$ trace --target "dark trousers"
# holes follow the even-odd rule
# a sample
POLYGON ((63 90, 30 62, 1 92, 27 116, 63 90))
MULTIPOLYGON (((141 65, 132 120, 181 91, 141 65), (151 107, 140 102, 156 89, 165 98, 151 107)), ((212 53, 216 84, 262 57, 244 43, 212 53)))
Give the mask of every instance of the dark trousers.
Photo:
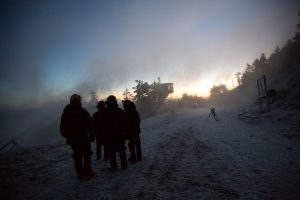
POLYGON ((141 160, 142 159, 142 155, 141 144, 139 135, 136 135, 136 136, 129 138, 129 141, 128 145, 130 152, 130 159, 133 161, 137 160, 141 160))
POLYGON ((128 167, 128 164, 126 159, 125 146, 124 144, 120 144, 116 145, 117 144, 113 144, 109 145, 109 156, 111 167, 111 169, 115 169, 117 168, 116 153, 118 152, 119 154, 122 168, 125 169, 128 167))
POLYGON ((103 146, 104 158, 106 160, 110 159, 109 158, 109 153, 107 147, 107 145, 100 140, 97 140, 96 143, 96 152, 97 160, 100 159, 101 159, 102 146, 103 146))
POLYGON ((80 176, 82 176, 91 172, 91 160, 90 156, 92 155, 92 152, 90 143, 86 144, 71 144, 72 150, 73 150, 73 154, 72 156, 74 160, 74 164, 76 173, 80 176))

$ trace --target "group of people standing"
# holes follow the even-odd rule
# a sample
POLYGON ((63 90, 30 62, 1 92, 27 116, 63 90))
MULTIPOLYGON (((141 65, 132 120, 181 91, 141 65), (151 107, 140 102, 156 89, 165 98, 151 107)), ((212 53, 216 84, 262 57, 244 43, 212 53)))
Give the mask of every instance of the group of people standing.
POLYGON ((126 156, 126 148, 125 144, 127 140, 130 153, 128 161, 134 163, 142 159, 142 155, 141 144, 139 134, 141 133, 140 128, 140 118, 133 101, 127 100, 122 101, 124 109, 119 108, 116 97, 112 95, 108 96, 105 102, 100 100, 97 104, 98 111, 94 113, 92 117, 90 115, 81 105, 81 97, 75 94, 70 97, 70 103, 65 108, 61 117, 60 131, 62 135, 70 145, 73 151, 73 155, 75 170, 79 177, 91 177, 95 175, 95 173, 91 168, 91 156, 93 153, 91 147, 91 143, 96 139, 96 156, 97 160, 101 159, 102 151, 104 160, 110 160, 110 166, 109 171, 115 171, 117 168, 117 163, 116 154, 119 153, 121 166, 123 170, 128 168, 128 164, 126 156))

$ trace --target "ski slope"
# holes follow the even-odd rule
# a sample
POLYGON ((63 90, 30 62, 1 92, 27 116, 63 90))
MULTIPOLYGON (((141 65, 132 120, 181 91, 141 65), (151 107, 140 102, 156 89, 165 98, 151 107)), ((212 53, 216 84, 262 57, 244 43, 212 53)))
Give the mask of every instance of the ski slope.
POLYGON ((300 160, 299 129, 296 116, 291 114, 290 120, 279 120, 270 116, 264 116, 261 122, 250 122, 238 120, 235 112, 224 110, 216 113, 221 120, 217 122, 211 117, 206 121, 209 111, 201 109, 195 110, 182 109, 148 118, 142 121, 142 132, 141 136, 143 153, 143 161, 130 165, 128 169, 124 171, 120 169, 115 173, 110 173, 102 169, 109 167, 109 162, 101 160, 97 162, 93 154, 93 168, 97 175, 89 180, 79 180, 75 174, 69 146, 61 142, 50 145, 31 148, 24 151, 0 153, 1 163, 1 199, 119 199, 298 199, 300 195, 300 160))

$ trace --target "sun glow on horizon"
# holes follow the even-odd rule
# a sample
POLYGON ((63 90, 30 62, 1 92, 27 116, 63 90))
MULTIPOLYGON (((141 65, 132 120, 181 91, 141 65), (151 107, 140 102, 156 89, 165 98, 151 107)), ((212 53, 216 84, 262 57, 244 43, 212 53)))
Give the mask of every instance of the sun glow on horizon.
MULTIPOLYGON (((215 85, 225 84, 227 86, 228 90, 231 90, 238 85, 233 75, 231 77, 218 79, 214 76, 213 76, 206 78, 199 79, 198 81, 194 82, 191 81, 187 82, 173 82, 174 84, 174 92, 168 95, 169 100, 170 99, 180 99, 185 92, 189 95, 196 95, 200 97, 208 98, 210 95, 210 89, 215 85)), ((106 99, 109 95, 113 95, 117 97, 118 101, 122 101, 125 97, 123 93, 124 93, 125 89, 123 88, 118 88, 108 91, 96 91, 97 99, 100 100, 106 100, 106 99)), ((84 98, 88 101, 91 97, 88 95, 84 98)), ((130 94, 134 96, 133 90, 129 89, 130 94)), ((129 99, 132 99, 132 96, 129 96, 129 99)), ((132 88, 128 86, 127 88, 132 88)))
POLYGON ((210 93, 210 88, 214 85, 215 81, 213 76, 212 78, 207 78, 201 79, 196 82, 183 83, 183 84, 178 83, 174 83, 174 92, 172 96, 176 98, 181 98, 184 93, 186 93, 189 95, 195 95, 205 97, 209 97, 210 93))
POLYGON ((168 97, 175 98, 181 98, 184 93, 186 93, 189 95, 195 95, 207 98, 208 97, 210 96, 210 89, 215 85, 224 84, 227 86, 228 90, 231 90, 237 86, 237 82, 233 76, 226 79, 222 78, 218 80, 215 79, 215 77, 200 79, 199 81, 192 83, 186 83, 182 84, 178 83, 174 83, 174 93, 168 97))

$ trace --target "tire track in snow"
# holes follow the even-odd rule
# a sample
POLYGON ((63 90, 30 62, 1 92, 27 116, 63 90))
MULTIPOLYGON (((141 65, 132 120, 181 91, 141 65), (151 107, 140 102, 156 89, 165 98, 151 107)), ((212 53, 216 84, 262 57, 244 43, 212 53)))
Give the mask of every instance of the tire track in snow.
POLYGON ((223 185, 216 177, 220 171, 219 166, 215 166, 216 163, 213 162, 213 153, 211 148, 207 146, 201 141, 192 128, 188 128, 184 129, 177 129, 163 138, 156 148, 156 151, 144 171, 143 184, 139 189, 138 195, 139 199, 197 199, 201 198, 230 199, 235 198, 238 196, 235 191, 223 185))

